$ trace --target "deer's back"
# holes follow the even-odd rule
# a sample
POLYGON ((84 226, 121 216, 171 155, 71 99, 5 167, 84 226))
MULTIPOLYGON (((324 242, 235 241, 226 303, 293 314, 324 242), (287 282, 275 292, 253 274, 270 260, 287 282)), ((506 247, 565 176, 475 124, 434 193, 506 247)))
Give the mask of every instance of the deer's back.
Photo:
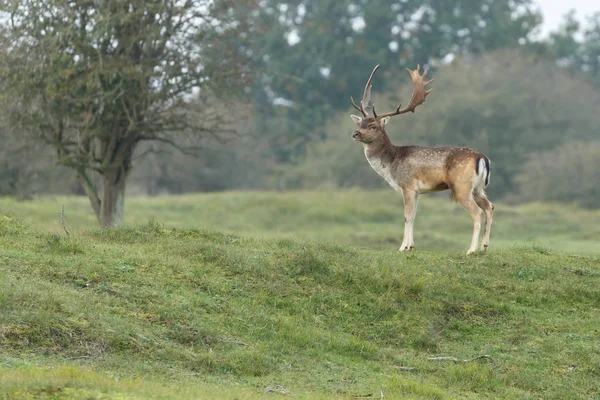
POLYGON ((479 159, 486 156, 474 150, 464 147, 432 147, 410 146, 395 146, 395 153, 393 169, 396 173, 396 180, 400 186, 408 186, 421 192, 438 191, 447 189, 453 186, 453 177, 466 175, 452 173, 457 171, 466 172, 470 169, 474 169, 479 159))

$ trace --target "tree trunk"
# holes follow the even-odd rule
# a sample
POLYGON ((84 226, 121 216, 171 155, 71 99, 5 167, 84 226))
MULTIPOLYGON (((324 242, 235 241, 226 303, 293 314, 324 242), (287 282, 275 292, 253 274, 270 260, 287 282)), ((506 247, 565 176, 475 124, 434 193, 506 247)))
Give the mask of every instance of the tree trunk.
POLYGON ((123 222, 126 179, 126 173, 124 173, 123 168, 119 168, 116 172, 106 172, 103 176, 103 189, 101 205, 101 213, 100 218, 102 226, 108 228, 112 228, 121 226, 123 222))
POLYGON ((88 198, 96 216, 99 223, 101 223, 100 212, 101 214, 101 201, 99 197, 95 186, 90 178, 84 169, 77 169, 77 179, 84 191, 88 198))
POLYGON ((96 170, 102 177, 102 191, 100 192, 93 181, 84 168, 77 170, 77 177, 88 197, 96 215, 100 225, 106 228, 113 228, 121 226, 124 220, 124 207, 126 180, 132 167, 132 156, 136 142, 136 136, 132 135, 120 142, 111 139, 110 147, 107 143, 104 147, 110 148, 110 151, 104 157, 110 160, 108 167, 96 170))

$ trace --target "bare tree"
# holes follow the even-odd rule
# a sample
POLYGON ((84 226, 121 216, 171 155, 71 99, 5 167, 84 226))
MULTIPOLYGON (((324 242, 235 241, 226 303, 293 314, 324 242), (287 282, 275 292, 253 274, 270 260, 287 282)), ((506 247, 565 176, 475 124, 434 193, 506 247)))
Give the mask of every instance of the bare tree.
POLYGON ((158 141, 183 149, 175 134, 182 132, 198 135, 212 135, 220 130, 222 114, 209 110, 192 119, 185 110, 189 99, 200 95, 206 98, 232 93, 243 84, 247 74, 245 61, 248 53, 240 41, 238 33, 247 29, 249 25, 237 21, 235 1, 149 0, 120 1, 73 0, 68 2, 56 0, 8 0, 0 3, 0 12, 8 16, 2 34, 4 56, 0 64, 3 78, 1 98, 14 124, 55 148, 57 163, 74 169, 100 223, 107 228, 122 224, 126 180, 132 168, 132 157, 137 145, 143 141, 158 141), (100 176, 98 186, 94 176, 100 176))

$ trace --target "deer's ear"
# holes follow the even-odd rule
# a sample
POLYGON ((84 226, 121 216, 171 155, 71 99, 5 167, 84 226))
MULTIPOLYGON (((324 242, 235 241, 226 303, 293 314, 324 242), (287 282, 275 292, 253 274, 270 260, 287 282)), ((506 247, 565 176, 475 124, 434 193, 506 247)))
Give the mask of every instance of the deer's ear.
POLYGON ((389 117, 384 117, 379 120, 380 125, 383 127, 385 127, 388 123, 391 117, 387 116, 389 117))
POLYGON ((350 115, 353 121, 358 125, 360 125, 363 119, 362 117, 355 115, 352 114, 350 115))

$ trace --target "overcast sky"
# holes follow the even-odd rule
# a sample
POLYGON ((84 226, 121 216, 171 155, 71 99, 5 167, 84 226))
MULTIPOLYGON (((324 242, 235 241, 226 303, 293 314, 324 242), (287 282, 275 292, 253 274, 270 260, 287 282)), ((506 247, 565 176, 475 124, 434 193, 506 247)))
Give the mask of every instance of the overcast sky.
POLYGON ((544 24, 542 28, 542 34, 544 35, 559 26, 562 19, 562 16, 572 9, 576 10, 576 16, 578 20, 584 20, 586 16, 588 16, 596 12, 600 12, 600 0, 533 0, 539 5, 544 17, 544 24))

